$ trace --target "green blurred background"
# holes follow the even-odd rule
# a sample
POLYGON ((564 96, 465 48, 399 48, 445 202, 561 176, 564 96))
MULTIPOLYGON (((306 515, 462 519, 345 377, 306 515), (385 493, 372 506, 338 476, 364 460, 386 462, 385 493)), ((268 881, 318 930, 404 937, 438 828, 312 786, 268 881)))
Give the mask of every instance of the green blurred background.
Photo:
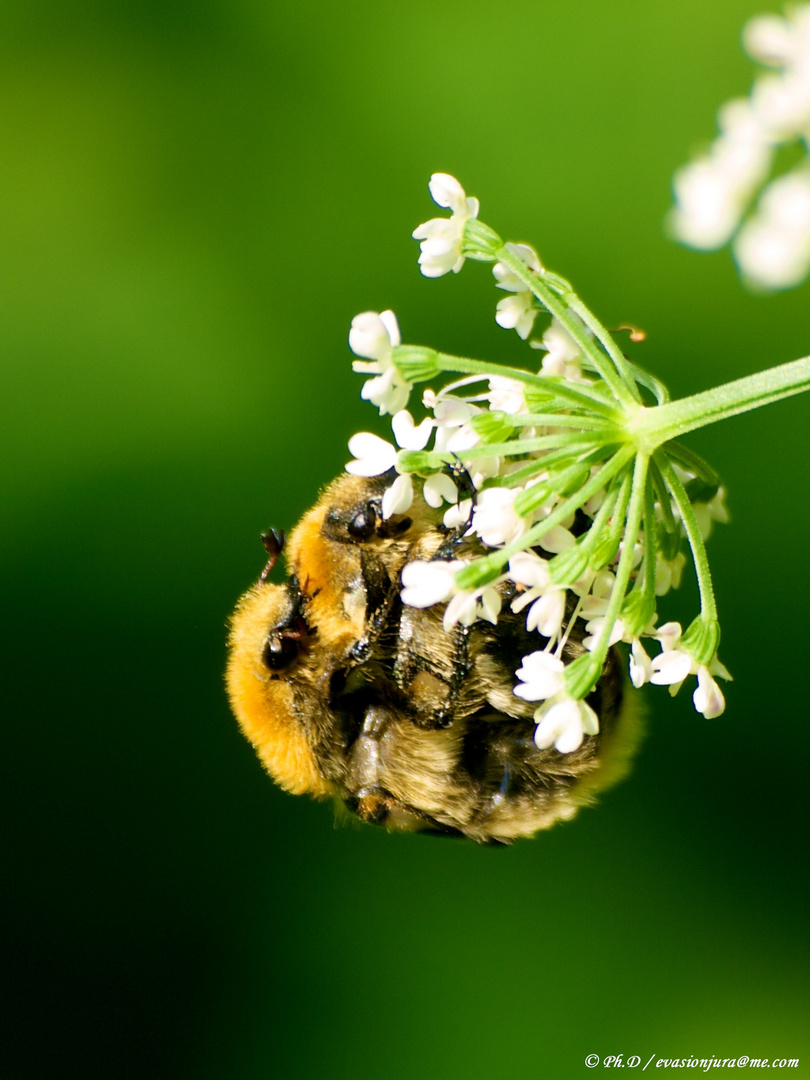
MULTIPOLYGON (((496 328, 491 274, 479 264, 434 283, 419 277, 410 231, 434 212, 425 186, 432 170, 452 171, 482 202, 482 218, 511 239, 533 241, 547 265, 568 276, 608 326, 634 321, 650 335, 633 353, 682 395, 809 352, 808 287, 770 298, 743 293, 727 252, 702 256, 669 243, 662 228, 672 171, 714 133, 715 107, 751 84, 738 33, 761 0, 458 2, 273 4, 272 0, 6 0, 0 11, 2 462, 2 551, 8 996, 0 1055, 1 1080, 75 1078, 300 1078, 583 1077, 585 1054, 790 1056, 807 1059, 806 661, 808 408, 801 397, 692 437, 727 479, 734 522, 710 541, 724 631, 722 657, 736 675, 722 719, 704 721, 688 698, 649 693, 649 733, 632 777, 573 823, 504 851, 335 825, 331 808, 280 793, 263 774, 229 713, 222 682, 226 615, 263 565, 260 530, 291 525, 347 460, 346 439, 358 429, 388 430, 359 394, 345 340, 354 313, 393 306, 407 340, 475 356, 531 361, 515 335, 496 328)), ((687 619, 695 601, 691 583, 668 612, 687 619)))

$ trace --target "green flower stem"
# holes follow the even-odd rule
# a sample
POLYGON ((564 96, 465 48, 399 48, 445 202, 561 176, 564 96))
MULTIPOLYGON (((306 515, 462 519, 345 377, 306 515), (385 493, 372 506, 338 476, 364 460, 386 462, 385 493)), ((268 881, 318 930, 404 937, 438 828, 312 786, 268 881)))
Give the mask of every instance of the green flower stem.
POLYGON ((690 500, 666 453, 658 450, 655 455, 656 462, 676 502, 692 552, 699 588, 702 616, 706 619, 717 620, 717 609, 705 546, 690 500))
POLYGON ((532 547, 555 526, 578 509, 603 487, 627 465, 635 453, 632 447, 623 446, 616 453, 599 471, 592 476, 571 496, 558 505, 548 516, 528 530, 523 536, 502 548, 498 549, 476 561, 456 575, 456 581, 460 588, 465 588, 464 576, 468 570, 474 570, 477 563, 484 563, 497 575, 514 554, 532 547))
POLYGON ((568 382, 534 374, 507 366, 439 353, 436 357, 442 371, 469 374, 479 374, 483 377, 506 377, 536 388, 554 398, 560 398, 570 402, 572 407, 578 407, 604 416, 615 423, 621 423, 622 417, 613 404, 597 392, 581 384, 575 386, 568 382))
POLYGON ((663 522, 666 532, 673 535, 677 534, 680 539, 680 529, 672 511, 671 501, 668 495, 665 482, 657 463, 656 457, 652 457, 650 463, 650 473, 661 509, 663 516, 663 522))
POLYGON ((545 285, 541 276, 534 272, 505 246, 497 252, 497 259, 509 268, 530 290, 541 303, 560 323, 590 361, 596 370, 610 388, 617 400, 626 404, 639 401, 637 391, 631 391, 593 340, 585 331, 581 323, 571 316, 569 306, 575 298, 574 294, 570 294, 570 300, 564 301, 545 285))
POLYGON ((583 551, 587 552, 589 557, 593 552, 598 542, 603 536, 616 507, 621 489, 621 484, 614 483, 608 490, 602 503, 593 520, 591 527, 579 543, 583 551))
POLYGON ((681 445, 677 442, 670 440, 667 445, 666 450, 669 457, 677 461, 686 468, 694 473, 707 483, 720 486, 720 478, 714 469, 701 457, 689 448, 681 445))
POLYGON ((623 432, 615 423, 597 416, 575 416, 550 413, 519 413, 508 415, 506 422, 515 428, 534 426, 565 427, 574 428, 578 431, 586 431, 599 432, 611 437, 617 442, 623 441, 623 432))
MULTIPOLYGON (((444 452, 442 456, 453 462, 458 456, 469 459, 509 456, 515 456, 542 451, 552 451, 563 448, 569 455, 582 446, 592 447, 604 445, 603 441, 589 440, 576 432, 567 432, 563 434, 543 436, 529 439, 517 439, 499 443, 482 443, 468 449, 460 450, 457 454, 444 452)), ((537 463, 545 465, 549 458, 544 457, 537 463)))
POLYGON ((604 538, 600 539, 595 546, 595 553, 596 561, 591 563, 597 569, 602 569, 610 563, 618 550, 626 520, 627 510, 632 484, 632 470, 628 470, 621 479, 616 507, 611 519, 609 528, 604 538))
POLYGON ((593 333, 601 343, 614 364, 624 383, 628 388, 636 401, 640 401, 641 397, 637 388, 632 367, 617 345, 612 336, 598 319, 573 291, 566 299, 569 307, 593 333))
POLYGON ((655 612, 655 593, 657 554, 655 518, 655 491, 653 482, 648 475, 645 491, 644 518, 644 548, 643 589, 646 606, 655 612))
POLYGON ((656 399, 658 405, 667 404, 670 400, 670 395, 668 389, 662 382, 649 372, 629 360, 625 360, 626 366, 638 385, 642 386, 649 390, 656 399))
POLYGON ((663 405, 638 410, 628 421, 626 431, 641 449, 650 452, 670 440, 712 423, 803 392, 810 389, 810 356, 723 385, 701 393, 663 405))
POLYGON ((640 452, 636 457, 633 473, 632 487, 622 545, 622 549, 616 573, 616 578, 610 597, 602 628, 595 646, 591 651, 591 661, 595 669, 593 681, 579 696, 583 697, 592 690, 598 680, 605 662, 610 645, 610 637, 626 593, 633 564, 634 550, 642 519, 646 495, 648 464, 649 458, 640 452))
MULTIPOLYGON (((581 468, 587 457, 595 452, 601 451, 602 444, 589 442, 563 448, 549 453, 538 460, 533 461, 505 477, 499 478, 489 486, 510 488, 522 486, 525 481, 543 472, 547 472, 550 467, 568 463, 575 456, 577 465, 581 468)), ((604 453, 599 453, 600 460, 609 454, 611 448, 606 448, 604 453)))
MULTIPOLYGON (((595 451, 600 451, 605 444, 581 438, 573 431, 562 437, 548 436, 533 440, 515 441, 499 444, 481 444, 458 453, 451 451, 419 451, 399 450, 398 465, 405 472, 429 473, 457 463, 460 455, 466 460, 484 459, 503 456, 521 456, 526 450, 526 443, 544 443, 534 450, 548 449, 541 459, 531 461, 528 465, 488 486, 508 487, 515 486, 515 478, 519 477, 521 481, 562 462, 569 463, 573 458, 580 462, 595 451)), ((609 444, 600 456, 605 457, 612 449, 609 444)))
POLYGON ((610 455, 611 447, 597 446, 589 454, 580 456, 576 461, 542 481, 518 494, 514 502, 515 512, 522 516, 536 511, 546 502, 552 493, 557 494, 568 493, 572 485, 576 491, 577 484, 593 465, 610 455))

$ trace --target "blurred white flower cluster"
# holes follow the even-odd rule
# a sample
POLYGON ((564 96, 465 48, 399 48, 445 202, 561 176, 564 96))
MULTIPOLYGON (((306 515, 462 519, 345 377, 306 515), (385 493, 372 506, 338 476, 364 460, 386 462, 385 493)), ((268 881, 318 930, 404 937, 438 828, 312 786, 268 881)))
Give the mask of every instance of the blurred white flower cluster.
MULTIPOLYGON (((686 558, 682 547, 692 546, 705 593, 704 543, 715 521, 727 521, 723 490, 713 472, 691 452, 668 447, 637 458, 623 429, 628 414, 642 408, 642 396, 619 351, 563 280, 546 272, 534 250, 526 244, 502 244, 497 237, 490 257, 497 286, 511 294, 496 305, 496 321, 527 339, 541 310, 554 313, 541 336, 529 343, 544 354, 534 371, 506 369, 402 344, 394 312, 365 312, 353 320, 349 341, 352 351, 372 363, 354 362, 355 369, 372 375, 361 394, 391 416, 394 443, 364 431, 351 438, 348 472, 367 477, 391 474, 382 502, 383 518, 407 513, 418 498, 435 510, 437 525, 457 540, 453 557, 408 563, 402 573, 402 601, 418 609, 444 604, 443 623, 448 633, 481 619, 496 624, 506 605, 537 638, 537 648, 524 656, 516 674, 515 695, 537 704, 535 742, 568 754, 598 730, 598 717, 587 701, 611 647, 627 642, 631 682, 668 685, 674 694, 689 676, 696 676, 694 706, 708 718, 721 714, 725 701, 714 676, 730 677, 716 655, 719 636, 712 611, 704 611, 685 633, 677 623, 658 624, 658 599, 680 584, 686 558), (424 391, 420 402, 428 414, 417 424, 406 407, 415 383, 437 380, 444 370, 466 375, 424 391), (586 651, 575 661, 566 645, 573 632, 586 651), (641 639, 657 644, 659 651, 651 658, 641 639), (607 348, 615 351, 615 366, 608 369, 607 348), (620 390, 618 401, 600 368, 620 390)), ((440 173, 431 181, 432 196, 453 215, 421 226, 423 274, 434 277, 459 268, 480 234, 468 241, 469 221, 477 222, 478 206, 455 179, 440 173)))
POLYGON ((735 99, 721 108, 718 118, 720 134, 707 153, 676 173, 673 181, 676 203, 668 221, 677 240, 703 250, 717 249, 732 240, 734 255, 745 281, 756 287, 770 290, 790 288, 802 282, 810 270, 810 3, 786 9, 785 16, 767 15, 752 19, 744 29, 744 46, 751 57, 768 69, 756 77, 748 98, 735 99), (799 163, 769 181, 781 147, 790 147, 802 157, 799 163))

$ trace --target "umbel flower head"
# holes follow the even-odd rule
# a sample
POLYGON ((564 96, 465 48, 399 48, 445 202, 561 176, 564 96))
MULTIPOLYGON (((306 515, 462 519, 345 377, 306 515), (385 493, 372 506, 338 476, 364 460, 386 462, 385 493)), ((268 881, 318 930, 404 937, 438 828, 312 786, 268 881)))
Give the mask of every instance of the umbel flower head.
POLYGON ((566 280, 546 269, 531 245, 506 243, 478 218, 479 205, 452 176, 440 172, 430 179, 431 195, 451 216, 432 219, 413 233, 421 242, 420 268, 428 278, 459 271, 467 257, 492 264, 496 287, 509 294, 495 305, 496 322, 529 343, 533 362, 522 370, 402 344, 393 312, 367 312, 353 320, 349 343, 356 355, 355 370, 373 375, 361 392, 384 413, 392 413, 393 442, 365 432, 351 438, 349 471, 362 476, 392 476, 382 501, 383 518, 408 511, 417 497, 441 513, 444 527, 458 538, 465 557, 411 562, 402 571, 402 602, 417 609, 441 605, 445 631, 479 621, 496 624, 507 602, 537 641, 515 671, 514 695, 535 703, 536 746, 570 754, 598 730, 598 717, 585 699, 599 681, 612 649, 625 642, 631 683, 669 686, 671 694, 690 681, 694 706, 708 718, 718 716, 726 706, 716 678, 731 678, 718 658, 719 624, 704 542, 714 521, 727 521, 722 484, 709 465, 673 438, 724 413, 701 395, 672 404, 663 384, 631 363, 566 280), (658 602, 680 583, 687 552, 691 553, 700 592, 700 611, 689 627, 659 621, 658 602), (407 407, 414 387, 421 382, 424 417, 418 424, 407 407), (576 660, 565 646, 573 631, 584 647, 576 660), (548 320, 533 338, 537 320, 548 320))
POLYGON ((810 272, 810 25, 810 3, 787 8, 784 16, 766 15, 749 21, 743 35, 746 52, 765 69, 755 78, 749 97, 732 100, 722 107, 718 116, 719 134, 707 152, 677 172, 673 182, 676 204, 668 219, 674 236, 685 244, 709 251, 732 241, 735 258, 745 280, 762 289, 785 289, 799 284, 810 272), (799 163, 779 177, 770 179, 778 149, 786 146, 800 153, 799 163))

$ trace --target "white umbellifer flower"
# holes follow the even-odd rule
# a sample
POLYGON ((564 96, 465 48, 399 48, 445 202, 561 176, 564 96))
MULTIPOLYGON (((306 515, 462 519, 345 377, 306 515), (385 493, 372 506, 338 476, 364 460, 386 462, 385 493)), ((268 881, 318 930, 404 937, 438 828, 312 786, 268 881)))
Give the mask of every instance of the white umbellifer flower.
POLYGON ((722 246, 729 240, 737 227, 749 193, 747 189, 742 192, 734 176, 711 160, 705 159, 693 163, 677 171, 673 179, 673 186, 677 205, 668 219, 673 235, 682 242, 700 250, 713 250, 722 246))
MULTIPOLYGON (((535 630, 542 636, 554 643, 562 634, 562 625, 565 618, 566 594, 564 589, 556 588, 551 588, 533 602, 527 614, 526 629, 531 632, 535 630)), ((520 611, 517 599, 513 604, 513 610, 520 611)))
POLYGON ((402 378, 392 361, 392 349, 402 344, 396 317, 392 311, 387 310, 381 313, 365 312, 355 317, 352 321, 349 337, 349 346, 355 354, 366 359, 352 362, 354 372, 374 374, 378 377, 367 380, 361 391, 361 397, 378 407, 381 415, 397 413, 406 406, 412 385, 402 378))
MULTIPOLYGON (((499 262, 493 266, 493 274, 496 279, 497 287, 512 292, 517 293, 529 290, 529 286, 524 283, 509 267, 499 262)), ((531 270, 537 273, 543 273, 543 267, 535 250, 528 244, 508 242, 505 246, 515 257, 519 259, 531 270)))
MULTIPOLYGON (((699 249, 719 248, 732 238, 757 192, 767 178, 778 146, 803 140, 807 152, 810 133, 810 4, 787 9, 785 17, 765 16, 749 21, 744 32, 745 47, 753 58, 779 71, 759 75, 753 83, 750 98, 729 102, 719 113, 720 134, 706 155, 675 174, 674 185, 677 204, 669 219, 676 238, 699 249)), ((766 186, 753 217, 743 223, 734 241, 734 254, 744 279, 756 288, 779 289, 794 287, 810 273, 810 225, 806 224, 810 185, 807 164, 766 186)))
POLYGON ((489 381, 489 389, 488 398, 491 410, 498 411, 513 415, 525 410, 526 406, 523 390, 523 384, 515 380, 498 376, 492 376, 489 381))
POLYGON ((777 67, 803 61, 810 52, 810 4, 789 9, 787 20, 774 15, 759 16, 749 21, 744 30, 744 44, 747 52, 755 59, 766 65, 777 67))
POLYGON ((634 687, 639 688, 649 681, 652 673, 650 658, 646 652, 638 637, 634 637, 632 641, 629 663, 629 675, 634 687))
POLYGON ((424 405, 434 411, 436 431, 434 448, 437 453, 448 452, 458 454, 479 444, 480 437, 471 426, 470 421, 480 410, 468 402, 451 394, 435 394, 428 389, 423 396, 424 405))
POLYGON ((460 427, 467 423, 477 411, 473 405, 463 399, 451 394, 444 393, 436 394, 431 390, 425 390, 423 397, 423 405, 434 412, 436 425, 440 428, 449 428, 460 427))
MULTIPOLYGON (((583 638, 583 646, 590 651, 594 648, 598 641, 605 625, 606 620, 604 616, 599 616, 586 623, 586 629, 590 636, 583 638)), ((609 646, 611 646, 624 639, 625 632, 624 623, 622 619, 616 619, 610 631, 609 646)))
MULTIPOLYGON (((530 288, 507 266, 499 262, 493 266, 493 273, 497 282, 497 287, 516 294, 500 301, 496 308, 496 322, 503 328, 515 330, 524 341, 531 332, 537 312, 530 288)), ((530 269, 536 272, 542 272, 542 267, 536 252, 529 245, 509 243, 505 246, 530 269)))
POLYGON ((509 562, 509 576, 513 581, 530 589, 534 588, 544 590, 551 585, 551 581, 548 561, 529 551, 521 551, 512 556, 509 562))
POLYGON ((543 335, 542 342, 531 341, 532 347, 546 349, 547 355, 542 359, 541 374, 552 377, 563 377, 570 381, 578 381, 582 378, 581 363, 582 355, 579 347, 555 317, 543 335))
POLYGON ((459 182, 448 174, 436 173, 430 178, 429 189, 432 197, 439 206, 451 209, 453 215, 449 218, 435 218, 418 226, 411 236, 421 241, 419 262, 423 275, 430 278, 442 276, 451 271, 458 274, 465 260, 462 250, 464 227, 467 220, 477 218, 479 210, 478 200, 467 196, 459 182))
POLYGON ((661 653, 652 660, 650 682, 656 685, 669 685, 678 687, 692 672, 693 661, 690 654, 678 648, 674 648, 661 653))
POLYGON ((488 547, 497 547, 510 542, 518 537, 525 529, 525 520, 515 512, 513 504, 516 496, 520 494, 520 489, 498 488, 487 488, 480 492, 474 510, 472 529, 488 547))
POLYGON ((701 713, 708 719, 712 719, 722 714, 725 709, 725 699, 719 687, 706 666, 700 666, 697 671, 698 686, 693 695, 693 702, 696 710, 701 713))
POLYGON ((542 636, 553 642, 560 637, 565 616, 566 590, 552 583, 547 561, 531 552, 525 551, 513 556, 509 564, 509 577, 517 583, 524 586, 524 590, 511 603, 512 612, 518 613, 528 606, 526 627, 530 632, 536 630, 542 636))
POLYGON ((562 525, 557 525, 548 530, 537 542, 540 547, 552 553, 557 554, 567 550, 575 545, 576 541, 572 533, 562 525))
POLYGON ((746 278, 754 284, 765 288, 776 289, 792 287, 802 281, 810 270, 810 169, 804 167, 787 174, 772 182, 762 195, 755 214, 742 228, 735 242, 734 251, 740 269, 746 278))
POLYGON ((437 561, 417 561, 406 564, 401 572, 401 580, 404 587, 401 593, 401 599, 406 605, 417 608, 426 608, 448 600, 455 590, 455 572, 464 565, 459 561, 437 561))
POLYGON ((369 432, 361 432, 354 435, 349 441, 348 446, 355 459, 345 466, 347 472, 359 476, 370 477, 380 475, 395 467, 397 458, 397 450, 392 444, 369 432))
POLYGON ((601 570, 595 577, 591 585, 590 593, 582 598, 579 610, 579 617, 587 622, 605 615, 615 580, 615 576, 611 571, 601 570))
POLYGON ((729 520, 728 511, 725 504, 725 498, 726 492, 724 487, 720 487, 714 497, 707 503, 693 503, 693 509, 700 533, 704 540, 708 539, 712 531, 713 523, 727 524, 729 520))
POLYGON ((650 683, 670 686, 670 693, 675 694, 688 676, 694 673, 698 678, 698 686, 693 695, 693 701, 696 709, 709 719, 716 717, 724 711, 725 703, 723 695, 712 676, 717 675, 725 679, 730 679, 729 672, 716 656, 706 665, 699 665, 690 654, 680 647, 681 628, 679 623, 667 623, 654 635, 660 642, 664 651, 652 660, 650 683))
POLYGON ((656 561, 655 596, 662 596, 667 594, 671 588, 679 588, 683 572, 686 562, 686 558, 683 552, 678 552, 673 560, 666 560, 660 554, 656 561))
POLYGON ((443 628, 448 633, 457 622, 464 626, 470 626, 479 618, 495 624, 501 609, 501 597, 494 585, 504 579, 500 578, 497 581, 472 590, 458 590, 448 603, 443 619, 443 628))
POLYGON ((458 529, 469 524, 472 512, 472 499, 470 498, 461 501, 456 505, 449 508, 445 513, 443 517, 443 523, 446 529, 458 529))
MULTIPOLYGON (((346 470, 352 474, 369 477, 379 475, 397 467, 397 450, 389 443, 370 433, 358 433, 349 441, 349 449, 356 459, 346 465, 346 470)), ((410 413, 406 410, 400 410, 392 417, 392 428, 399 447, 411 450, 422 450, 428 442, 434 425, 429 418, 416 427, 410 413)), ((406 512, 412 504, 414 491, 411 476, 401 474, 384 493, 382 503, 382 514, 384 519, 406 512)))
POLYGON ((535 651, 523 657, 521 666, 515 673, 523 683, 515 687, 513 693, 524 700, 533 701, 542 701, 555 696, 564 689, 564 662, 547 652, 535 651))
POLYGON ((516 295, 507 297, 499 301, 496 307, 496 314, 495 318, 498 325, 506 329, 515 329, 521 339, 525 340, 531 333, 537 313, 533 296, 530 292, 521 292, 516 295))
POLYGON ((546 749, 553 745, 561 753, 569 753, 579 748, 586 735, 596 735, 600 729, 597 715, 587 703, 565 695, 559 700, 537 710, 534 717, 539 723, 534 736, 535 743, 539 749, 546 749))
POLYGON ((491 583, 472 590, 458 589, 454 574, 466 564, 457 560, 447 562, 437 561, 408 563, 403 569, 401 579, 404 587, 401 593, 402 602, 412 607, 425 608, 449 600, 443 619, 443 629, 448 633, 457 622, 467 627, 480 618, 495 624, 501 608, 501 598, 496 587, 503 579, 502 577, 491 583))

